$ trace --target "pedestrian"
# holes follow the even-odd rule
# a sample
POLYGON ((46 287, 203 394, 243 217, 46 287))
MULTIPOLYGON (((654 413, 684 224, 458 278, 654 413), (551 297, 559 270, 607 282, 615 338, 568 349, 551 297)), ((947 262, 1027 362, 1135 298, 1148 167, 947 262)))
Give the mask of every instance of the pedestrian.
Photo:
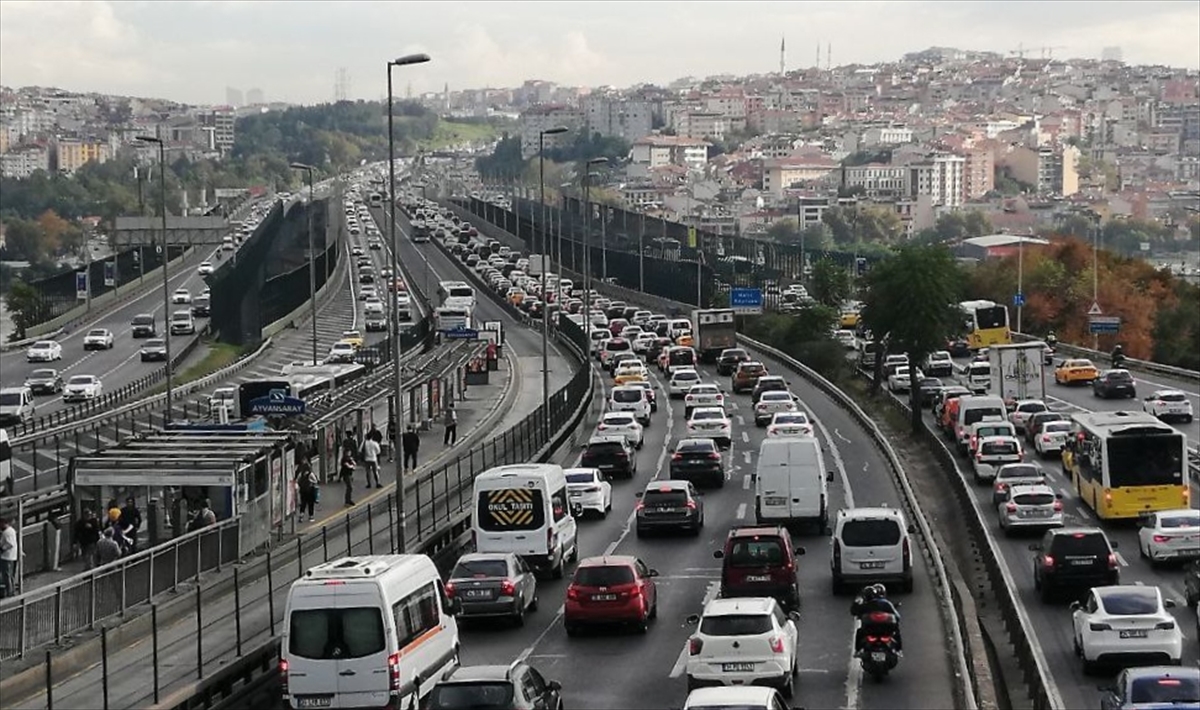
POLYGON ((85 569, 92 569, 95 565, 96 546, 101 534, 101 526, 92 509, 85 508, 81 519, 76 522, 74 532, 74 541, 85 564, 85 569))
POLYGON ((396 420, 394 416, 389 416, 387 426, 387 441, 392 444, 387 450, 389 463, 394 460, 394 450, 396 439, 396 420))
POLYGON ((353 507, 354 503, 352 495, 353 481, 356 465, 352 451, 348 447, 343 453, 339 474, 344 486, 344 505, 353 507))
POLYGON ((19 544, 16 530, 6 518, 0 518, 0 598, 15 596, 17 583, 17 563, 19 556, 19 544))
POLYGON ((211 503, 210 499, 206 498, 200 502, 200 507, 195 514, 189 524, 188 532, 191 532, 216 523, 216 514, 211 508, 211 503))
POLYGON ((383 432, 378 429, 373 423, 365 439, 374 441, 380 446, 380 454, 376 462, 382 461, 382 457, 388 453, 388 443, 385 439, 383 432))
POLYGON ((114 529, 111 527, 105 530, 96 547, 97 566, 102 566, 120 558, 122 554, 121 546, 115 538, 114 529))
POLYGON ((370 488, 373 480, 376 488, 382 488, 379 473, 379 456, 381 452, 381 445, 376 439, 369 435, 365 439, 363 446, 363 457, 366 469, 366 487, 370 488))
POLYGON ((415 471, 418 465, 418 455, 420 443, 420 438, 418 433, 413 425, 409 424, 405 432, 402 437, 403 463, 405 470, 415 471))
POLYGON ((121 531, 126 538, 130 541, 130 550, 136 553, 137 545, 137 538, 142 522, 142 517, 134 497, 128 497, 126 503, 125 507, 121 509, 120 521, 121 531))
POLYGON ((451 446, 455 444, 457 440, 457 414, 452 401, 448 402, 446 408, 443 418, 443 422, 445 426, 444 441, 444 445, 451 446))
POLYGON ((315 507, 318 483, 318 479, 308 460, 301 460, 297 470, 297 476, 300 498, 300 523, 305 522, 305 511, 307 510, 308 520, 315 520, 314 506, 315 507))

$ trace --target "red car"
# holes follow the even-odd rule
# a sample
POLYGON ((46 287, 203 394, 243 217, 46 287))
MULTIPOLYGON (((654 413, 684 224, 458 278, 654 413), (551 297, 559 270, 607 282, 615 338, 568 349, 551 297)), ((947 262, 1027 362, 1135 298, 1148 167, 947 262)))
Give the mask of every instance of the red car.
POLYGON ((580 561, 568 589, 564 612, 564 623, 568 636, 575 636, 584 625, 634 624, 640 633, 645 633, 651 620, 657 618, 657 592, 654 577, 658 576, 657 570, 649 569, 638 557, 618 555, 588 558, 580 561))

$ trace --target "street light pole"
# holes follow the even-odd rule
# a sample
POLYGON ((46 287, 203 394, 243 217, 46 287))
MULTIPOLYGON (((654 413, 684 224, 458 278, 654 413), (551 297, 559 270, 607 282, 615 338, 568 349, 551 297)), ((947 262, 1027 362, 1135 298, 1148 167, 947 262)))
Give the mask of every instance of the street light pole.
POLYGON ((314 213, 315 207, 315 195, 313 178, 314 166, 296 162, 290 164, 290 168, 306 172, 309 191, 309 202, 307 212, 308 246, 309 256, 310 313, 311 327, 311 352, 312 362, 314 366, 318 364, 318 348, 316 302, 316 266, 314 213))
POLYGON ((539 131, 539 178, 540 208, 542 212, 540 245, 539 254, 541 274, 541 292, 542 304, 541 308, 542 328, 542 404, 547 432, 549 429, 549 388, 548 343, 549 320, 548 316, 547 265, 548 238, 544 167, 544 136, 565 133, 568 129, 562 125, 539 131))
POLYGON ((164 338, 166 363, 165 367, 166 381, 166 422, 171 421, 173 405, 173 370, 171 350, 170 313, 168 266, 169 258, 165 174, 165 144, 162 139, 152 136, 138 136, 137 139, 142 142, 156 144, 159 152, 160 210, 162 237, 161 247, 162 251, 162 285, 164 338))
POLYGON ((392 450, 395 455, 395 496, 397 503, 397 553, 404 553, 406 549, 406 537, 404 487, 403 483, 404 461, 401 449, 402 431, 405 425, 402 384, 400 328, 394 287, 399 275, 399 262, 398 257, 399 245, 396 227, 396 217, 394 123, 392 68, 428 62, 431 58, 425 54, 412 54, 387 62, 388 128, 388 223, 391 253, 391 282, 388 286, 390 313, 390 332, 392 340, 394 414, 396 425, 393 429, 392 450))

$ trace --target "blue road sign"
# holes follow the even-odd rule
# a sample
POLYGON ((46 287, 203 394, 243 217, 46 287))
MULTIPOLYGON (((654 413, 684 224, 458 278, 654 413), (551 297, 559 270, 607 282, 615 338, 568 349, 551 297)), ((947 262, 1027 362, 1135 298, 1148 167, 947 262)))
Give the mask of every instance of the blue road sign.
POLYGON ((479 334, 477 330, 460 326, 455 328, 441 331, 445 338, 452 339, 460 339, 471 340, 478 339, 479 334))
POLYGON ((1114 334, 1119 333, 1121 321, 1120 317, 1112 316, 1091 316, 1089 319, 1089 332, 1092 334, 1114 334))
POLYGON ((763 294, 761 289, 757 288, 731 288, 729 301, 731 309, 740 314, 761 314, 763 311, 763 294))
POLYGON ((1023 293, 1016 293, 1013 297, 1013 305, 1016 307, 1023 307, 1025 304, 1025 298, 1023 293))
POLYGON ((303 414, 306 410, 305 402, 301 398, 291 397, 285 389, 272 389, 266 397, 259 397, 249 401, 249 415, 294 415, 303 414))

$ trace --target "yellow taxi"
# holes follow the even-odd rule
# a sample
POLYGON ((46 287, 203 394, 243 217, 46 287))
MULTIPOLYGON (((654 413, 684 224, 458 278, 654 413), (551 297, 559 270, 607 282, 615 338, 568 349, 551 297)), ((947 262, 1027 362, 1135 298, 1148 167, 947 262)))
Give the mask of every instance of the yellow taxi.
POLYGON ((614 385, 618 386, 638 382, 644 382, 648 380, 648 374, 645 366, 639 363, 619 366, 614 375, 614 385))
POLYGON ((1064 360, 1054 371, 1055 384, 1064 385, 1083 383, 1091 383, 1099 377, 1099 372, 1095 365, 1088 359, 1077 358, 1064 360))
POLYGON ((361 348, 364 344, 364 338, 360 331, 356 330, 343 331, 341 341, 352 344, 356 348, 361 348))
POLYGON ((687 347, 694 347, 695 344, 693 335, 689 332, 685 332, 677 337, 675 341, 676 346, 687 347))
POLYGON ((857 327, 859 321, 860 315, 858 311, 850 310, 843 310, 840 315, 839 323, 841 328, 846 329, 852 329, 857 327))

